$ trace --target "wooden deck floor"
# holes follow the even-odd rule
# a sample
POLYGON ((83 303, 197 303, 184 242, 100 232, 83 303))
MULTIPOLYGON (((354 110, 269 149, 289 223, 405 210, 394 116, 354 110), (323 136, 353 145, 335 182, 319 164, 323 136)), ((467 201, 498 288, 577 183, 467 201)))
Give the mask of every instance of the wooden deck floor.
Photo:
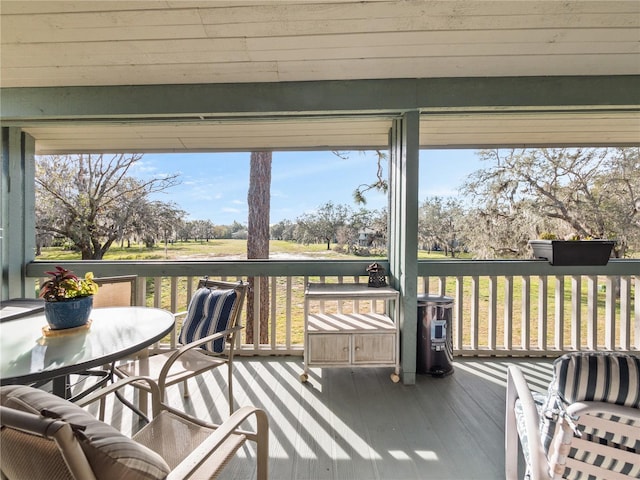
MULTIPOLYGON (((454 374, 441 379, 419 374, 415 385, 394 384, 389 380, 390 368, 328 368, 311 370, 308 383, 299 382, 302 363, 301 357, 240 357, 236 362, 234 389, 237 405, 256 405, 266 410, 270 418, 270 478, 277 480, 334 479, 344 480, 405 479, 495 480, 504 478, 504 412, 507 365, 520 364, 531 385, 542 392, 551 377, 550 359, 456 358, 454 374)), ((180 387, 174 387, 168 395, 171 404, 204 419, 220 422, 229 413, 224 391, 225 381, 222 374, 214 371, 190 383, 191 397, 183 398, 180 387)), ((249 479, 255 477, 253 449, 249 446, 240 451, 222 474, 225 479, 249 479)), ((121 429, 131 428, 133 419, 115 407, 112 418, 121 429)))

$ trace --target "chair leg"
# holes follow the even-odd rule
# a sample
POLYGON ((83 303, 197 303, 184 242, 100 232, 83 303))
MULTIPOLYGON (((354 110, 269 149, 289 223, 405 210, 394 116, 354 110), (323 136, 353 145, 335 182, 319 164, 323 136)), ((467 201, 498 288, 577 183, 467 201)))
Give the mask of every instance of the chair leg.
POLYGON ((232 364, 230 361, 228 364, 228 391, 229 411, 231 416, 234 412, 234 406, 233 385, 232 364))
POLYGON ((148 396, 147 392, 141 389, 137 388, 136 390, 137 390, 139 396, 138 405, 139 410, 145 415, 147 416, 149 415, 148 402, 148 396))
POLYGON ((100 421, 104 421, 105 415, 106 406, 106 402, 105 398, 101 398, 99 402, 99 411, 98 418, 100 421))
POLYGON ((257 480, 268 480, 269 445, 269 429, 268 425, 269 423, 267 415, 264 411, 261 410, 256 412, 257 428, 257 480))
POLYGON ((187 380, 184 380, 183 383, 183 396, 184 398, 188 398, 190 395, 188 384, 187 380))

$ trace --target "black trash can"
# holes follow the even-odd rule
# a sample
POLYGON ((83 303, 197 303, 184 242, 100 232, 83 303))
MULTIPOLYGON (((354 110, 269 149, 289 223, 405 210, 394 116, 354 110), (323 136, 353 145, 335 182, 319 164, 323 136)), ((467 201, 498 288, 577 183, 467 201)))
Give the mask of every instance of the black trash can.
POLYGON ((417 373, 430 374, 436 376, 444 376, 453 373, 453 350, 452 327, 453 297, 424 295, 417 298, 418 310, 417 367, 417 373))

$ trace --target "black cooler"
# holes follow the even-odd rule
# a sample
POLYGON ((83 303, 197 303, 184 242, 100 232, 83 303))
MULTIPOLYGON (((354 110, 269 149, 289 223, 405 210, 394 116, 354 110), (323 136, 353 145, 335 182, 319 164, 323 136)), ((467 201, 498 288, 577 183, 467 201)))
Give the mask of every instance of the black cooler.
POLYGON ((436 376, 443 376, 453 373, 453 350, 452 327, 453 297, 424 295, 417 298, 418 312, 417 365, 417 373, 430 374, 436 376))

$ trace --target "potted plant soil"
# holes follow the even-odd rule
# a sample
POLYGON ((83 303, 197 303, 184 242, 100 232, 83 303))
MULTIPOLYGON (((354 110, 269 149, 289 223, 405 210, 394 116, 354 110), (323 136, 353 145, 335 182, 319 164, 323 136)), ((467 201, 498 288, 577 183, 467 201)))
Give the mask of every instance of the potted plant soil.
POLYGON ((98 291, 98 286, 93 280, 93 274, 89 271, 82 280, 70 270, 57 266, 54 272, 44 272, 51 277, 41 285, 40 295, 45 301, 44 307, 45 317, 51 330, 58 330, 78 327, 87 324, 93 305, 93 295, 98 291))

